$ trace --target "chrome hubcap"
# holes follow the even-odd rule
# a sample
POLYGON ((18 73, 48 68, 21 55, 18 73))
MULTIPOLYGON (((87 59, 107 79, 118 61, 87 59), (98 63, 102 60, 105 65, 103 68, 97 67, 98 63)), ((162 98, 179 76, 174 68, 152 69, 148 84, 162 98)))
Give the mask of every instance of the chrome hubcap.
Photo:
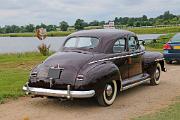
POLYGON ((156 69, 155 75, 155 79, 158 80, 160 75, 160 74, 158 69, 156 69))
POLYGON ((111 95, 113 92, 112 86, 111 85, 107 85, 106 90, 105 89, 107 96, 111 96, 111 95))

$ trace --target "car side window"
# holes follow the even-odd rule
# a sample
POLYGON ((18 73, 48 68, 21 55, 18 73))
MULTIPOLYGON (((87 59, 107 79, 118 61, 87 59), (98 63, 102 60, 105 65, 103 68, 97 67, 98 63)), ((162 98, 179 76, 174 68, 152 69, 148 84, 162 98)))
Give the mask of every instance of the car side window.
POLYGON ((113 53, 119 53, 124 51, 125 49, 125 39, 123 38, 119 39, 118 39, 113 46, 113 53))
POLYGON ((129 51, 134 51, 138 49, 138 45, 137 41, 135 37, 130 37, 128 43, 128 44, 129 51))

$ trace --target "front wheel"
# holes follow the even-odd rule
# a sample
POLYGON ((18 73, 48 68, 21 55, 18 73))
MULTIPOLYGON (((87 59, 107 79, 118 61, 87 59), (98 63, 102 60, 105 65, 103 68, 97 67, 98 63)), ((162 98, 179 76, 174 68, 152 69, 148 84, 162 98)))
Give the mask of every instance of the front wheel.
POLYGON ((160 82, 160 76, 161 70, 161 66, 158 62, 157 64, 154 71, 153 70, 153 74, 151 76, 150 84, 153 85, 158 85, 160 82))
POLYGON ((100 93, 97 97, 98 103, 103 106, 108 106, 112 105, 116 97, 117 93, 117 84, 115 80, 114 80, 110 82, 105 85, 103 92, 100 93))

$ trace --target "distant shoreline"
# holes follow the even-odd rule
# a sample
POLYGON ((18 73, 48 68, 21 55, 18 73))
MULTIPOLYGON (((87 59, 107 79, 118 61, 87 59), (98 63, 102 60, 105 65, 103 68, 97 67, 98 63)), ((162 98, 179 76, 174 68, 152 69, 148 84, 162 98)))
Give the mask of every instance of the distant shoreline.
MULTIPOLYGON (((0 37, 35 37, 35 33, 8 33, 6 34, 0 34, 0 37)), ((67 36, 72 33, 74 32, 70 31, 51 31, 53 32, 48 32, 47 35, 49 37, 63 37, 67 36)))
MULTIPOLYGON (((173 26, 169 27, 165 27, 151 28, 131 28, 125 29, 131 31, 137 34, 162 34, 171 33, 175 33, 180 32, 180 26, 173 26)), ((35 37, 35 33, 8 33, 6 34, 0 34, 0 37, 35 37)), ((48 32, 47 35, 49 37, 62 37, 67 36, 72 33, 76 31, 51 31, 53 32, 48 32)))

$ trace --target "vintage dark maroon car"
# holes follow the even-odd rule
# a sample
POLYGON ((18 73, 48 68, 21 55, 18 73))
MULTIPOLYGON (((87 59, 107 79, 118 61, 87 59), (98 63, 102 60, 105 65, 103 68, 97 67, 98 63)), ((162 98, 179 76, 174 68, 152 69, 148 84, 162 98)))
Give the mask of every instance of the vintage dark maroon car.
POLYGON ((100 29, 98 30, 87 30, 76 32, 68 36, 63 44, 62 51, 54 54, 48 58, 42 63, 35 67, 31 72, 29 80, 25 86, 23 86, 23 90, 30 94, 37 96, 43 96, 59 98, 65 98, 69 99, 74 98, 85 98, 96 97, 99 104, 105 106, 111 105, 114 101, 118 92, 122 91, 135 86, 149 81, 151 85, 158 85, 160 81, 160 71, 166 71, 164 64, 164 59, 162 54, 158 52, 152 52, 144 51, 143 47, 139 43, 137 36, 133 33, 128 31, 123 30, 109 29, 100 29))

